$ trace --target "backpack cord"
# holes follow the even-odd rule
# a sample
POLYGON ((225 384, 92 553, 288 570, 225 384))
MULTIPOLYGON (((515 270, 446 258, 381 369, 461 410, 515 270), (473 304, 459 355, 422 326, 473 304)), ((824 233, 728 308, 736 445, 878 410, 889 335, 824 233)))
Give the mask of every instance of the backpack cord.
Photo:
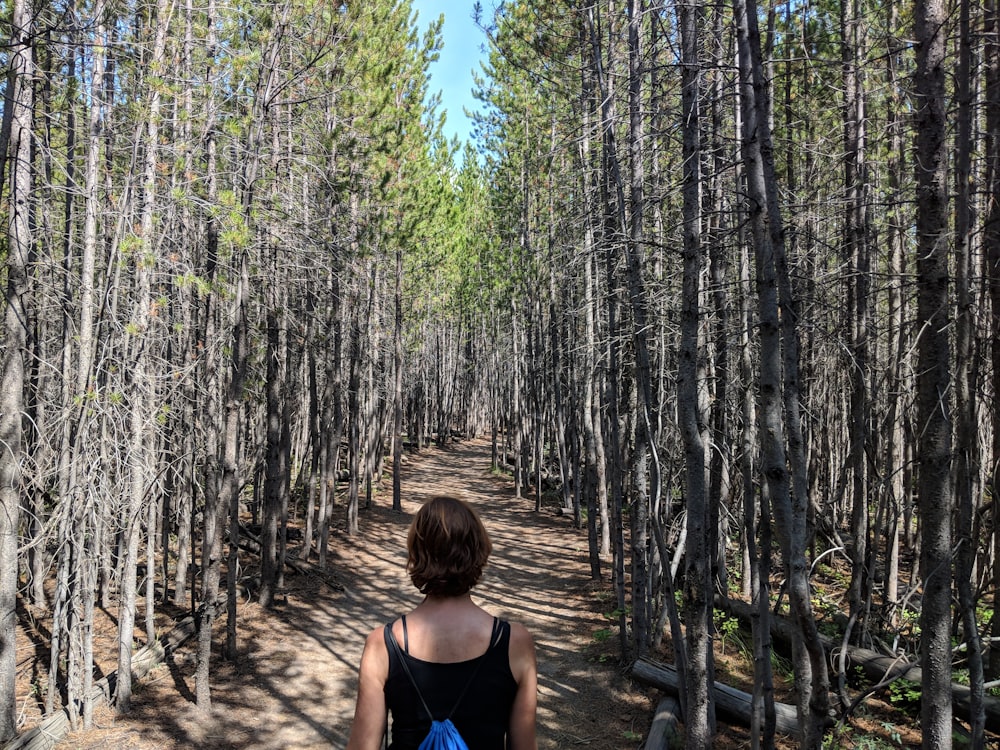
MULTIPOLYGON (((398 659, 417 694, 427 714, 432 722, 436 721, 421 692, 400 649, 397 641, 392 631, 392 626, 390 622, 385 627, 386 638, 396 654, 398 659)), ((445 718, 450 719, 465 696, 472 683, 475 679, 486 656, 496 643, 499 624, 498 618, 494 617, 489 647, 486 652, 478 658, 474 669, 451 710, 445 718)))

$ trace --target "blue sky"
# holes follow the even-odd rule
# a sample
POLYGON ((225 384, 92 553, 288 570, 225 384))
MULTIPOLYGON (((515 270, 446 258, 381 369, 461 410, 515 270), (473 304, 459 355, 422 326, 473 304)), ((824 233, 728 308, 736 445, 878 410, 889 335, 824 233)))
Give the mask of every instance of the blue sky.
MULTIPOLYGON (((444 13, 443 44, 439 60, 430 67, 430 91, 442 93, 442 108, 448 110, 444 132, 449 139, 454 135, 461 141, 469 140, 472 124, 463 112, 463 107, 472 110, 478 107, 470 92, 473 86, 472 71, 480 72, 479 61, 482 56, 481 48, 485 46, 485 36, 472 20, 473 0, 412 0, 412 8, 419 13, 417 25, 424 32, 432 21, 444 13)), ((492 0, 481 0, 484 16, 490 13, 493 7, 492 0)))

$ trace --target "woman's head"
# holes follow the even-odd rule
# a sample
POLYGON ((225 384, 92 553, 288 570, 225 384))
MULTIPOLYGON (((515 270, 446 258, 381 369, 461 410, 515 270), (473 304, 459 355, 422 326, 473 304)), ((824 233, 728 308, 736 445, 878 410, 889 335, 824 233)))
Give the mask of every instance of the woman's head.
POLYGON ((492 549, 491 541, 481 520, 472 508, 462 501, 449 496, 438 496, 425 503, 415 516, 408 533, 408 558, 407 569, 414 585, 425 595, 457 596, 467 593, 478 581, 492 549))

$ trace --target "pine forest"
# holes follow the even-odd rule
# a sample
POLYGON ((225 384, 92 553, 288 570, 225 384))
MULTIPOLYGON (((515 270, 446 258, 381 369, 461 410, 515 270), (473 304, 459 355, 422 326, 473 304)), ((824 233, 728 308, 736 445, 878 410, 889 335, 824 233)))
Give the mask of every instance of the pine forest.
POLYGON ((4 312, 0 393, 0 742, 23 733, 21 675, 30 668, 42 714, 64 713, 75 728, 94 721, 94 613, 113 611, 117 624, 117 677, 107 701, 125 715, 134 697, 137 652, 158 639, 155 612, 168 605, 189 611, 197 634, 196 705, 209 707, 217 662, 237 653, 240 576, 254 570, 253 597, 266 609, 280 593, 294 525, 302 540, 295 559, 323 571, 340 538, 359 534, 379 489, 400 509, 400 464, 412 453, 479 436, 530 511, 569 517, 585 548, 592 580, 607 582, 617 663, 639 681, 673 676, 685 748, 708 748, 726 730, 715 662, 719 642, 741 631, 750 685, 744 718, 753 748, 897 747, 852 741, 843 730, 874 694, 911 699, 910 721, 925 748, 988 747, 1000 737, 1000 399, 1000 5, 962 0, 719 0, 510 0, 454 6, 478 21, 486 51, 474 88, 480 107, 471 144, 444 136, 445 112, 427 70, 442 49, 441 18, 420 18, 408 0, 5 0, 1 11, 5 78, 0 154, 4 312), (24 664, 16 636, 26 618, 45 624, 47 663, 24 664), (776 654, 788 665, 790 730, 775 703, 776 654))

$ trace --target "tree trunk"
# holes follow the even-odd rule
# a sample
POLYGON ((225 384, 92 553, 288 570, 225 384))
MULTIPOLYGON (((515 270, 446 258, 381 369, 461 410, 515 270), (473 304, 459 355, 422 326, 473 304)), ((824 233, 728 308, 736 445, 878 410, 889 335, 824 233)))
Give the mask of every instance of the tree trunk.
POLYGON ((9 740, 17 731, 15 680, 17 664, 15 641, 17 620, 16 607, 19 565, 17 557, 20 495, 22 486, 21 464, 23 389, 25 368, 23 360, 27 334, 25 327, 25 296, 28 290, 27 262, 32 244, 30 217, 31 207, 31 126, 33 106, 32 78, 34 74, 33 51, 32 10, 28 3, 17 0, 13 3, 11 47, 8 51, 11 93, 4 110, 11 109, 9 149, 2 154, 11 166, 7 185, 8 224, 7 230, 5 338, 3 352, 3 369, 0 382, 0 529, 0 740, 9 740))
MULTIPOLYGON (((588 256, 585 271, 584 313, 585 325, 583 392, 581 407, 584 435, 584 476, 582 484, 587 514, 588 544, 591 580, 602 581, 601 556, 607 554, 607 550, 601 548, 598 537, 598 502, 605 486, 601 458, 598 453, 600 442, 600 397, 595 395, 595 381, 597 377, 594 354, 596 347, 595 335, 592 262, 588 256)), ((604 534, 608 534, 605 523, 604 534)), ((588 235, 593 233, 588 229, 588 235)))
MULTIPOLYGON (((203 403, 195 406, 199 414, 205 406, 207 430, 204 452, 204 499, 201 559, 201 594, 202 608, 198 615, 197 664, 195 674, 196 706, 205 713, 211 709, 211 674, 212 629, 216 618, 221 566, 221 516, 224 511, 223 478, 225 457, 229 454, 228 439, 236 440, 229 420, 239 418, 231 413, 229 402, 221 398, 216 347, 208 346, 203 361, 203 378, 209 385, 203 403)), ((211 282, 215 282, 218 265, 220 226, 213 213, 218 200, 217 135, 212 104, 209 100, 206 125, 206 173, 208 208, 203 274, 211 282)), ((211 85, 216 76, 215 60, 216 48, 215 26, 217 22, 215 0, 206 0, 206 81, 211 85)), ((205 341, 211 341, 216 333, 216 316, 215 295, 208 295, 203 306, 203 332, 205 341)), ((191 513, 192 562, 194 557, 194 535, 195 514, 191 513)), ((195 582, 192 575, 191 587, 192 607, 194 612, 195 582)), ((237 287, 238 301, 243 287, 237 287)), ((241 308, 237 305, 234 310, 239 314, 241 308)))
POLYGON ((392 509, 397 513, 402 511, 401 500, 401 483, 403 444, 402 438, 403 426, 403 306, 402 297, 403 269, 403 250, 401 246, 396 250, 394 283, 393 364, 393 383, 392 412, 393 416, 392 439, 393 466, 392 509))
MULTIPOLYGON (((889 248, 888 287, 888 350, 891 355, 887 376, 887 397, 884 471, 891 479, 886 483, 888 520, 885 543, 887 547, 884 581, 884 605, 890 613, 889 622, 895 624, 899 595, 898 582, 900 545, 903 508, 908 505, 909 490, 904 483, 904 434, 901 394, 912 390, 904 384, 908 346, 904 325, 905 315, 904 278, 904 244, 908 221, 903 214, 901 190, 904 170, 903 125, 900 113, 902 96, 899 90, 896 71, 901 50, 895 48, 886 57, 887 78, 894 93, 888 105, 888 128, 892 155, 888 167, 888 183, 890 190, 890 206, 887 242, 889 248)), ((896 3, 888 3, 889 28, 896 28, 896 3)))
POLYGON ((969 0, 959 2, 959 62, 955 80, 957 88, 958 111, 955 147, 955 276, 957 311, 955 326, 955 403, 956 417, 955 442, 955 499, 957 507, 955 540, 957 544, 955 575, 969 671, 972 747, 978 748, 984 745, 984 678, 982 648, 976 613, 977 603, 973 578, 978 544, 974 532, 974 514, 976 510, 974 479, 979 463, 976 456, 978 423, 972 381, 973 332, 974 328, 971 281, 973 275, 972 248, 971 160, 973 123, 971 85, 972 43, 969 0))
MULTIPOLYGON (((581 192, 585 212, 583 240, 584 244, 583 299, 584 315, 583 398, 580 406, 584 433, 583 442, 585 461, 583 484, 588 517, 587 522, 591 580, 602 580, 601 559, 610 553, 610 534, 608 520, 607 488, 600 389, 602 383, 599 373, 597 351, 597 296, 595 292, 597 252, 595 229, 598 220, 595 208, 596 186, 596 170, 591 138, 594 128, 592 112, 595 106, 595 66, 589 63, 581 68, 581 108, 583 125, 579 148, 581 192)), ((591 45, 588 25, 582 22, 579 29, 581 52, 585 59, 596 52, 591 45)))
MULTIPOLYGON (((868 300, 869 270, 867 236, 864 93, 861 68, 858 64, 860 41, 861 8, 856 0, 841 0, 841 39, 845 97, 844 112, 844 162, 845 222, 844 257, 850 272, 847 287, 851 389, 850 446, 849 463, 853 482, 850 493, 852 545, 851 549, 852 571, 848 597, 851 621, 844 639, 850 639, 855 626, 862 631, 868 626, 866 606, 870 596, 870 541, 868 459, 870 414, 869 389, 868 300)), ((842 700, 846 700, 846 662, 841 660, 839 684, 842 700)))
MULTIPOLYGON (((232 307, 230 374, 226 385, 221 450, 216 460, 220 463, 217 484, 206 492, 203 533, 202 566, 202 608, 198 615, 198 660, 195 677, 197 707, 204 712, 211 709, 210 663, 211 658, 212 630, 217 613, 221 575, 222 537, 224 514, 229 509, 231 522, 234 515, 233 505, 238 504, 241 481, 239 466, 239 424, 247 362, 247 347, 245 325, 245 296, 248 285, 247 259, 241 256, 237 261, 239 270, 232 307)), ((227 598, 227 607, 230 633, 235 629, 235 610, 227 598)), ((233 552, 231 547, 231 575, 235 575, 233 552)), ((234 651, 233 644, 229 643, 229 649, 234 651)))
POLYGON ((781 217, 778 209, 769 126, 769 109, 761 59, 756 3, 752 0, 741 0, 736 6, 739 58, 742 126, 742 153, 750 202, 749 213, 756 259, 761 354, 759 375, 762 467, 785 563, 791 607, 802 636, 800 644, 805 651, 795 662, 802 747, 818 750, 830 718, 826 663, 811 607, 806 554, 806 506, 797 404, 797 348, 794 331, 794 310, 788 307, 787 293, 778 288, 787 285, 781 217), (779 316, 779 296, 783 300, 779 316))
MULTIPOLYGON (((151 86, 148 116, 145 126, 145 151, 138 247, 133 250, 135 297, 130 330, 132 385, 129 427, 129 491, 122 520, 125 546, 121 585, 118 630, 118 670, 120 677, 116 684, 115 707, 120 714, 128 713, 131 701, 131 662, 136 602, 136 576, 144 503, 153 501, 148 497, 154 475, 149 430, 155 412, 150 350, 153 334, 151 330, 151 276, 155 260, 154 223, 161 100, 160 87, 151 86)), ((154 21, 154 42, 150 63, 151 75, 161 75, 171 8, 166 0, 158 0, 154 21)))
POLYGON ((361 414, 360 371, 362 366, 361 359, 361 322, 356 315, 350 322, 350 345, 348 396, 348 463, 349 483, 346 512, 346 530, 349 535, 356 535, 358 531, 359 475, 361 464, 361 414))
POLYGON ((340 282, 336 274, 331 274, 331 322, 333 343, 332 352, 327 355, 327 378, 331 392, 327 409, 330 419, 324 421, 323 429, 327 432, 324 470, 322 481, 320 510, 318 548, 318 563, 323 568, 326 564, 332 508, 336 498, 337 479, 340 466, 341 443, 343 431, 342 369, 341 364, 343 345, 343 329, 341 312, 342 306, 340 282))
MULTIPOLYGON (((623 464, 626 442, 621 415, 623 387, 621 333, 622 292, 618 269, 621 262, 621 240, 626 230, 624 188, 620 172, 615 136, 616 125, 614 78, 605 68, 604 50, 593 6, 583 12, 591 47, 590 58, 599 99, 599 119, 602 138, 601 170, 599 183, 601 200, 604 255, 607 290, 606 310, 608 339, 606 401, 608 432, 605 437, 605 457, 607 461, 610 511, 609 518, 614 587, 616 596, 621 650, 623 657, 628 656, 629 646, 627 619, 623 514, 625 468, 623 464)), ((614 16, 605 19, 607 36, 615 37, 614 16)), ((615 70, 613 44, 609 49, 608 69, 615 70)))
MULTIPOLYGON (((990 315, 987 328, 990 341, 990 358, 993 373, 1000 372, 1000 4, 995 0, 986 3, 984 17, 984 49, 986 117, 986 160, 987 208, 983 229, 984 275, 987 280, 987 291, 990 303, 990 315)), ((992 434, 991 452, 994 462, 988 478, 991 497, 1000 497, 1000 399, 994 394, 988 418, 992 434)), ((991 511, 992 529, 991 542, 993 561, 991 580, 994 591, 1000 590, 1000 503, 993 501, 991 511)), ((994 596, 990 632, 990 645, 1000 639, 1000 597, 994 596)), ((990 678, 1000 677, 1000 651, 992 644, 987 652, 990 678)))
POLYGON ((691 750, 711 747, 715 729, 712 683, 713 666, 711 642, 712 614, 711 549, 709 543, 710 509, 707 501, 705 445, 701 434, 705 421, 700 409, 698 369, 702 259, 701 226, 701 170, 702 152, 701 79, 699 26, 702 20, 696 4, 683 1, 678 7, 681 53, 683 156, 683 283, 681 297, 681 333, 678 357, 677 396, 678 419, 684 447, 685 484, 684 489, 688 530, 685 554, 684 599, 686 660, 685 667, 685 746, 691 750))
MULTIPOLYGON (((645 13, 643 0, 629 0, 628 50, 629 114, 628 144, 630 157, 628 212, 629 237, 626 246, 629 293, 633 318, 632 336, 636 354, 636 421, 633 460, 631 509, 632 605, 633 654, 640 655, 647 653, 651 639, 650 631, 651 621, 649 586, 649 530, 650 488, 656 491, 658 464, 654 461, 650 468, 650 454, 655 448, 655 436, 653 432, 651 371, 648 338, 648 317, 644 273, 645 233, 644 156, 643 83, 645 73, 642 57, 642 30, 645 13)), ((623 201, 619 210, 621 223, 624 227, 626 206, 623 201)), ((617 155, 611 154, 612 170, 617 175, 617 155)))
POLYGON ((916 173, 916 220, 918 364, 917 369, 917 433, 918 499, 921 522, 920 576, 924 587, 920 618, 923 677, 921 689, 921 726, 926 746, 946 750, 952 746, 951 661, 951 614, 952 520, 954 497, 951 481, 952 426, 949 406, 951 382, 950 346, 947 160, 945 93, 945 35, 946 9, 942 0, 916 0, 914 12, 914 32, 917 45, 916 70, 914 77, 914 109, 916 173))
POLYGON ((272 607, 276 591, 279 567, 278 556, 278 537, 280 530, 280 517, 285 500, 284 489, 286 468, 282 449, 284 373, 282 351, 282 333, 276 304, 267 314, 266 395, 265 423, 266 449, 265 476, 261 539, 261 582, 258 599, 262 607, 272 607))

